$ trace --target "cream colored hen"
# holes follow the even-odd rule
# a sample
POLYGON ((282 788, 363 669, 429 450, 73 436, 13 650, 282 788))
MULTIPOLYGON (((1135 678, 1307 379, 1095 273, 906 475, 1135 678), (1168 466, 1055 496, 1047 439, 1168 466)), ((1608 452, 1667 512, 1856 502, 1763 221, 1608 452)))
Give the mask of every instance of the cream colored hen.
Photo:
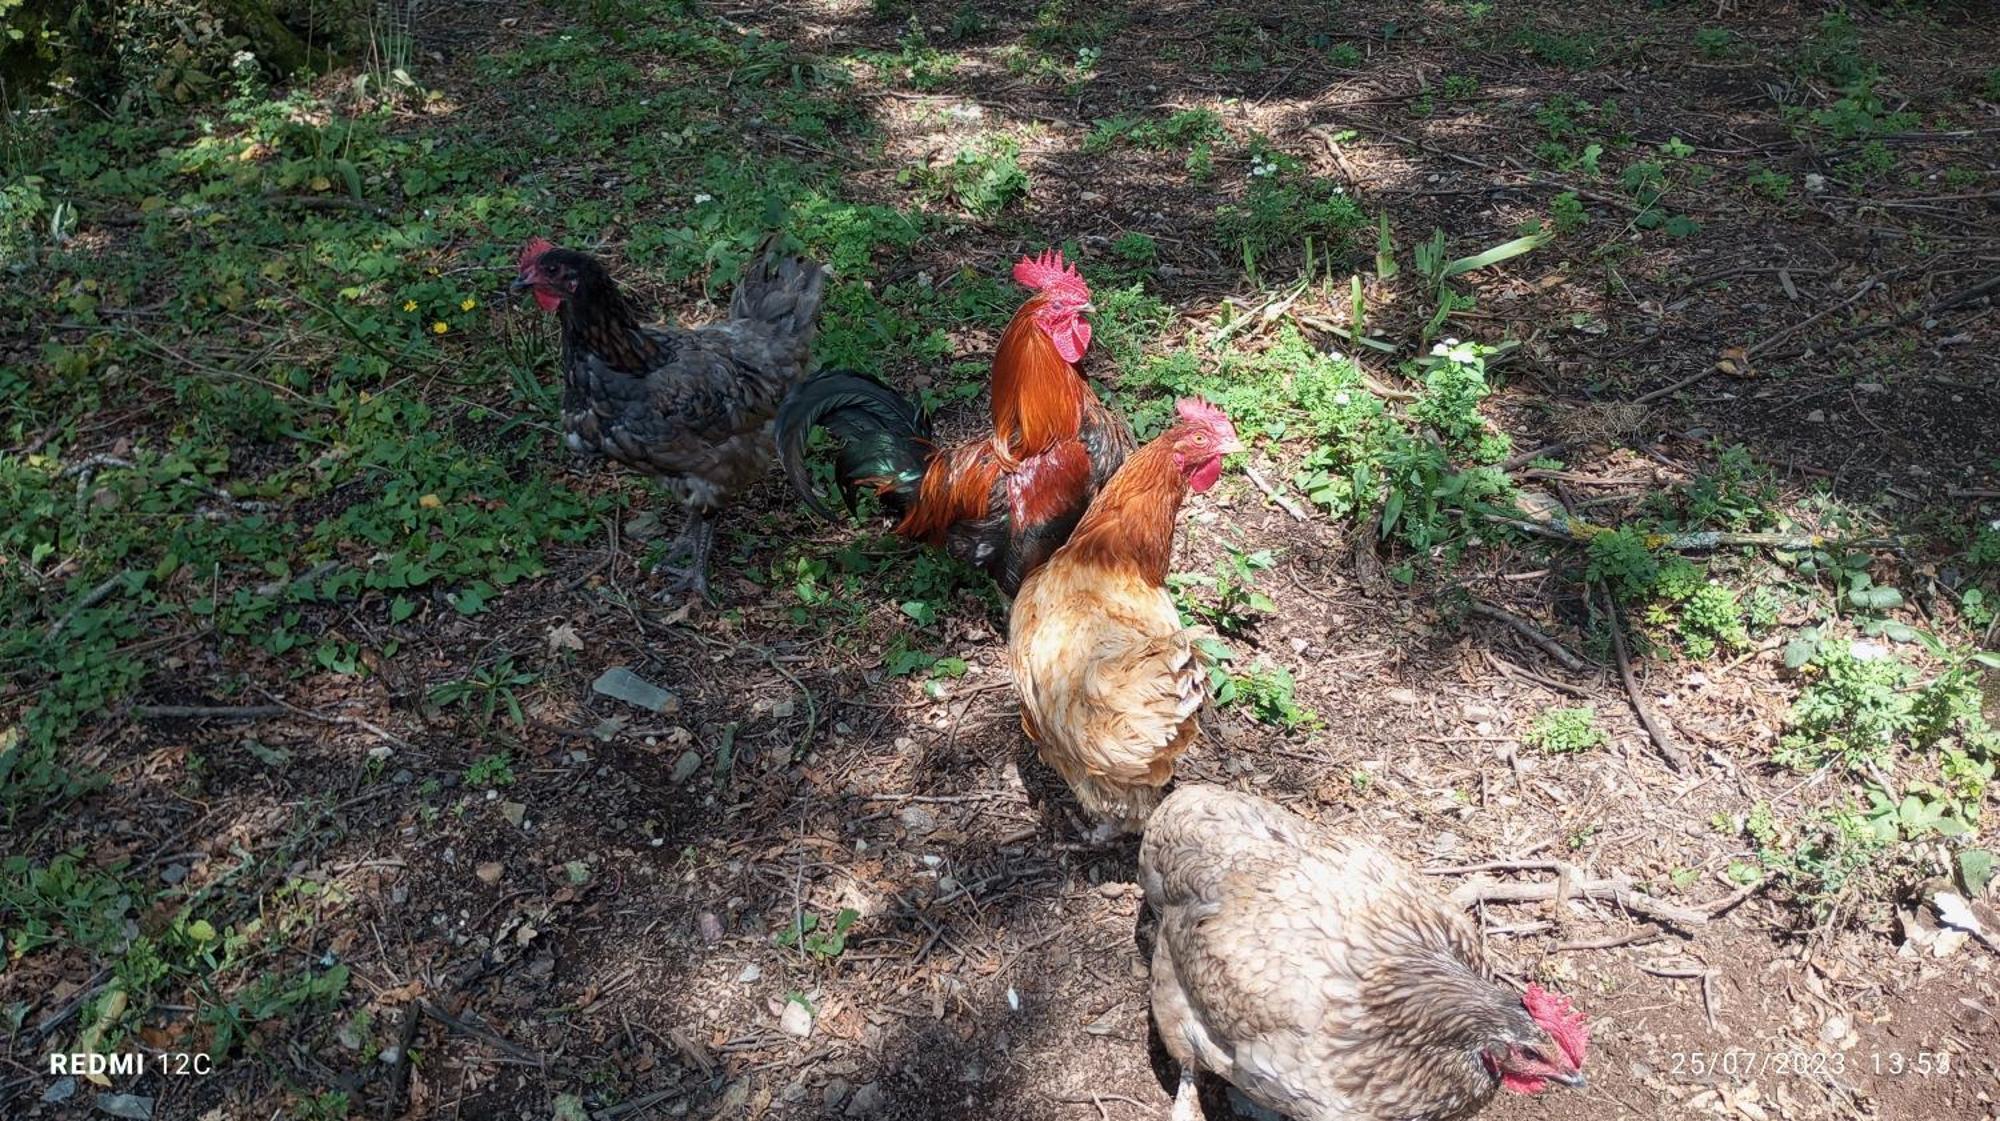
POLYGON ((1159 921, 1153 964, 1153 1011, 1162 1039, 1182 1070, 1174 1121, 1195 1117, 1194 1072, 1204 1068, 1225 1078, 1256 1104, 1301 1121, 1448 1121, 1475 1113, 1500 1089, 1533 1094, 1553 1083, 1579 1087, 1588 1029, 1566 999, 1531 985, 1523 996, 1492 981, 1471 922, 1388 853, 1363 838, 1332 835, 1265 799, 1212 786, 1181 786, 1156 809, 1147 823, 1140 853, 1140 880, 1159 921))
POLYGON ((1188 491, 1203 492, 1219 478, 1223 457, 1242 448, 1228 417, 1202 401, 1179 401, 1177 425, 1129 456, 1083 515, 1069 541, 1023 583, 1010 613, 1009 649, 1026 731, 1044 761, 1060 774, 1088 813, 1100 820, 1098 839, 1140 829, 1173 774, 1174 761, 1195 738, 1199 711, 1207 698, 1207 672, 1196 650, 1197 632, 1185 629, 1165 583, 1179 507, 1188 491))

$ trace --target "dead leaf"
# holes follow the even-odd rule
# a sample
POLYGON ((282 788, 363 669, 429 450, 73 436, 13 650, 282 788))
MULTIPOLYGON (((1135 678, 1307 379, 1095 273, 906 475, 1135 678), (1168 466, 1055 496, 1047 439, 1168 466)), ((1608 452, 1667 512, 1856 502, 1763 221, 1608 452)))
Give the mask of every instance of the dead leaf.
POLYGON ((584 643, 572 624, 564 622, 550 628, 547 633, 547 641, 551 652, 564 650, 579 651, 584 650, 584 643))
POLYGON ((1716 363, 1716 369, 1725 375, 1741 379, 1749 379, 1755 376, 1754 371, 1746 349, 1742 347, 1728 347, 1721 352, 1716 363))

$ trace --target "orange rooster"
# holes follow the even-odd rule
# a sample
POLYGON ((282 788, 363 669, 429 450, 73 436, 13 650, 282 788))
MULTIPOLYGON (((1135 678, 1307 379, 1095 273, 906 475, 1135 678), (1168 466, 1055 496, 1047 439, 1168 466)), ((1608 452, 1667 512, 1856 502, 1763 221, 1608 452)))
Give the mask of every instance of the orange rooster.
POLYGON ((1036 292, 1017 312, 1002 336, 991 367, 992 435, 943 449, 936 448, 929 422, 913 403, 868 374, 824 369, 801 384, 782 405, 776 426, 780 457, 795 486, 813 510, 832 520, 835 516, 814 488, 804 457, 806 441, 816 426, 840 439, 834 474, 850 512, 862 486, 877 494, 903 538, 945 548, 948 554, 991 575, 1009 595, 1066 540, 1091 499, 1123 462, 1135 442, 1128 426, 1102 404, 1076 368, 1090 342, 1091 295, 1081 275, 1054 250, 1037 257, 1023 257, 1012 270, 1015 279, 1036 292))
POLYGON ((1011 609, 1009 648, 1026 731, 1043 761, 1062 776, 1085 809, 1099 821, 1097 840, 1140 829, 1172 776, 1174 761, 1192 741, 1207 693, 1207 671, 1195 647, 1198 632, 1185 628, 1166 585, 1179 507, 1188 491, 1204 492, 1219 479, 1222 456, 1243 450, 1232 424, 1221 411, 1199 399, 1178 402, 1178 424, 1131 455, 1092 503, 1067 543, 1023 583, 1011 609))

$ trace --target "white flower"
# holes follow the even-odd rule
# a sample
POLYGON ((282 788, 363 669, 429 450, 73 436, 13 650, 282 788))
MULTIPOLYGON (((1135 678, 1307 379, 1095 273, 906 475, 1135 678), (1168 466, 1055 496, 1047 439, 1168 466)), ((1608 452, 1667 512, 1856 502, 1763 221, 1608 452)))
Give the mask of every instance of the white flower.
POLYGON ((1433 356, 1442 357, 1448 353, 1449 348, 1445 342, 1434 343, 1431 353, 1433 356))
POLYGON ((1341 391, 1335 395, 1334 400, 1335 405, 1344 406, 1350 404, 1350 397, 1347 392, 1341 391))
POLYGON ((713 196, 706 193, 696 193, 693 197, 693 204, 700 205, 713 201, 713 196))

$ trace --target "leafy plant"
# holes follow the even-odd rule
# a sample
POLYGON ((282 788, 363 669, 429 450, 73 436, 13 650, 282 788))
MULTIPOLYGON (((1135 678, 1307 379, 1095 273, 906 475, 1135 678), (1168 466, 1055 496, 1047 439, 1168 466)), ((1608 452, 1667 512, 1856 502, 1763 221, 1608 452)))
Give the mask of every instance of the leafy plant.
POLYGON ((939 167, 908 168, 898 174, 898 182, 915 185, 928 197, 950 200, 974 216, 990 218, 1027 195, 1031 185, 1028 174, 1019 164, 1020 144, 1011 137, 996 136, 959 149, 951 161, 939 167))
POLYGON ((511 754, 505 751, 486 755, 467 766, 463 778, 466 785, 476 788, 488 788, 510 786, 518 781, 511 765, 511 754))
POLYGON ((1524 742, 1542 751, 1556 753, 1578 753, 1606 744, 1609 738, 1596 723, 1596 713, 1592 706, 1550 709, 1539 715, 1524 736, 1524 742))
POLYGON ((823 924, 819 915, 811 913, 799 913, 789 927, 773 936, 775 944, 787 948, 800 947, 815 958, 824 961, 838 958, 846 949, 849 932, 860 916, 858 911, 852 908, 841 908, 831 921, 823 924))
POLYGON ((504 659, 496 664, 477 667, 463 678, 437 686, 430 693, 431 702, 442 707, 465 707, 478 712, 483 724, 490 724, 497 711, 503 708, 516 729, 525 729, 526 721, 517 693, 519 687, 533 683, 536 679, 534 675, 517 668, 511 659, 504 659))

